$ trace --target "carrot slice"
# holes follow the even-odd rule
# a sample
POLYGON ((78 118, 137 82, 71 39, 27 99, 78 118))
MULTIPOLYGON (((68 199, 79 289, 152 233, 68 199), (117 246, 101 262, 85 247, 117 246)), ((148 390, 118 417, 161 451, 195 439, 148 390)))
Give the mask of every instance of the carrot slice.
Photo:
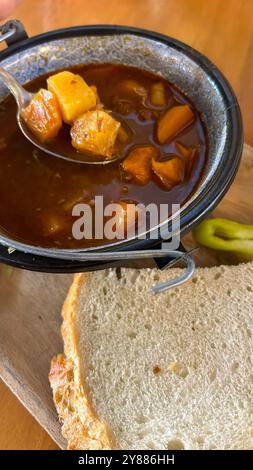
POLYGON ((33 98, 29 104, 22 112, 22 116, 27 125, 31 131, 41 142, 45 142, 51 139, 57 135, 62 125, 62 119, 60 110, 57 99, 53 93, 49 91, 44 89, 40 89, 39 91, 33 98))
POLYGON ((95 85, 91 85, 90 88, 93 92, 96 98, 96 106, 95 104, 94 109, 102 109, 104 108, 104 104, 101 102, 98 92, 97 87, 95 85))
POLYGON ((121 128, 120 126, 118 133, 118 137, 117 137, 120 143, 122 144, 126 144, 128 143, 130 139, 130 135, 127 133, 126 129, 123 128, 121 124, 121 128))
POLYGON ((132 150, 124 161, 123 160, 122 166, 123 170, 135 181, 140 184, 145 185, 150 181, 151 177, 151 164, 152 158, 156 158, 158 156, 158 152, 156 148, 152 146, 144 146, 142 147, 137 147, 132 150))
POLYGON ((97 96, 80 75, 67 71, 63 71, 51 76, 47 80, 48 89, 55 94, 58 100, 64 122, 68 124, 72 125, 76 119, 80 117, 84 113, 96 106, 97 96))
POLYGON ((131 96, 138 95, 142 97, 146 97, 148 93, 148 90, 141 84, 139 82, 132 79, 127 79, 123 81, 122 81, 117 88, 117 91, 122 95, 126 95, 131 96))
POLYGON ((158 177, 166 188, 170 189, 174 186, 184 181, 185 168, 185 164, 183 160, 176 156, 166 161, 159 161, 152 158, 152 168, 154 172, 158 177))
POLYGON ((163 115, 158 124, 157 133, 157 137, 160 144, 171 141, 174 137, 182 131, 192 123, 194 119, 194 114, 191 109, 188 105, 180 105, 170 109, 163 115))
POLYGON ((88 111, 81 116, 75 121, 70 133, 71 133, 72 143, 73 147, 82 153, 89 152, 93 154, 102 156, 110 159, 113 155, 115 141, 120 127, 120 123, 114 119, 111 115, 102 110, 95 110, 91 111, 88 111))
POLYGON ((68 225, 68 220, 64 216, 57 214, 53 214, 47 213, 49 214, 44 215, 42 221, 42 229, 44 236, 52 236, 57 235, 67 229, 68 225))

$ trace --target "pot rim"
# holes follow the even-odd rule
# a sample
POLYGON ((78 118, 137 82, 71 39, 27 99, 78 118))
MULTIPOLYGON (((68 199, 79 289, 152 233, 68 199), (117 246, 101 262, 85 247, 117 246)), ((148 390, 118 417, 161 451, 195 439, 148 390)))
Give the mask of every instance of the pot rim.
MULTIPOLYGON (((96 25, 79 26, 59 29, 47 32, 19 41, 0 52, 0 62, 13 54, 43 43, 70 37, 87 36, 97 36, 130 34, 146 38, 170 46, 186 55, 200 66, 215 83, 225 102, 232 130, 231 137, 227 151, 230 160, 230 164, 226 171, 220 172, 216 170, 212 178, 205 187, 185 209, 181 214, 181 226, 180 235, 184 234, 190 230, 192 226, 201 221, 220 201, 234 180, 241 159, 243 140, 243 129, 241 113, 237 99, 228 81, 216 66, 205 56, 190 46, 178 40, 163 34, 144 29, 127 26, 103 25, 96 25)), ((61 259, 61 254, 65 259, 78 260, 78 254, 97 251, 107 251, 113 249, 112 251, 137 249, 146 248, 160 243, 161 239, 155 240, 149 238, 142 240, 135 238, 100 246, 80 249, 65 249, 45 248, 24 243, 4 236, 0 236, 0 244, 6 247, 10 246, 24 253, 41 257, 61 259)))

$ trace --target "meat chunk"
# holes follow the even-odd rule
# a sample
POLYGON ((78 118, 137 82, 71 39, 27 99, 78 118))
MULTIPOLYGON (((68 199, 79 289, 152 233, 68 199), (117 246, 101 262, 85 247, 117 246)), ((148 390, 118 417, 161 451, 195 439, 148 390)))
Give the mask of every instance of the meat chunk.
POLYGON ((60 110, 58 102, 54 94, 46 89, 41 89, 35 95, 29 104, 26 108, 22 110, 22 117, 26 124, 33 134, 37 137, 40 142, 45 142, 55 137, 58 133, 62 125, 62 119, 60 110))
POLYGON ((101 102, 98 92, 97 87, 95 85, 91 85, 90 87, 91 89, 94 93, 96 97, 96 104, 95 109, 102 109, 104 108, 104 104, 101 102))
POLYGON ((123 126, 121 126, 118 133, 118 139, 121 144, 127 144, 129 141, 131 136, 130 135, 123 126))
POLYGON ((116 138, 120 127, 120 123, 114 119, 111 115, 102 110, 93 110, 85 113, 80 118, 76 120, 71 130, 72 144, 74 148, 83 153, 85 152, 89 152, 93 154, 102 156, 110 159, 113 155, 113 150, 116 138))
POLYGON ((160 144, 165 144, 163 143, 169 142, 178 134, 182 131, 194 121, 194 113, 188 105, 179 105, 181 106, 176 106, 168 110, 162 117, 159 121, 157 129, 157 137, 160 144))
POLYGON ((126 174, 130 176, 133 180, 142 185, 146 185, 150 181, 151 177, 151 166, 152 158, 156 158, 158 155, 158 151, 155 147, 151 146, 143 146, 141 147, 137 147, 130 151, 130 152, 126 159, 122 162, 122 167, 126 174))
POLYGON ((73 124, 75 120, 85 112, 96 106, 97 97, 94 91, 84 80, 80 75, 67 71, 62 71, 48 78, 47 83, 48 89, 55 94, 58 100, 62 114, 63 121, 69 124, 73 124))
POLYGON ((185 168, 185 164, 183 160, 176 156, 166 161, 159 161, 152 158, 152 168, 154 172, 161 181, 166 188, 170 189, 174 186, 184 181, 185 168))

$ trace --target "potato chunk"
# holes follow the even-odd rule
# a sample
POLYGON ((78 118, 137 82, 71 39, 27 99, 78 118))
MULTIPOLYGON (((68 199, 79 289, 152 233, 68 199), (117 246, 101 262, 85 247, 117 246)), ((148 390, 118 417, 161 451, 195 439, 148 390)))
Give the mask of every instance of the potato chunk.
POLYGON ((163 83, 162 82, 158 82, 153 84, 152 84, 151 88, 150 99, 151 103, 153 106, 162 107, 166 106, 167 102, 167 100, 166 91, 163 83))
POLYGON ((110 159, 113 155, 113 148, 120 127, 120 123, 114 119, 111 115, 102 110, 95 110, 87 112, 77 119, 71 129, 72 145, 79 151, 83 153, 86 152, 90 152, 97 155, 103 156, 110 159))
POLYGON ((145 185, 150 181, 151 177, 151 164, 152 158, 156 158, 158 156, 158 152, 156 148, 150 145, 151 146, 147 146, 137 147, 130 151, 130 152, 126 159, 123 161, 122 166, 123 170, 129 175, 130 175, 133 180, 140 184, 145 185))
POLYGON ((152 168, 154 172, 158 177, 166 188, 170 189, 174 186, 184 181, 184 177, 185 169, 185 164, 183 160, 176 156, 166 161, 159 161, 152 158, 152 168))
POLYGON ((37 137, 40 142, 45 142, 55 137, 58 133, 61 127, 62 123, 62 119, 59 106, 56 98, 54 94, 49 91, 44 89, 40 89, 38 93, 34 97, 26 108, 22 110, 22 116, 26 124, 34 135, 37 137))
POLYGON ((194 118, 194 113, 188 105, 179 105, 181 106, 176 106, 170 109, 163 115, 158 124, 157 133, 157 137, 160 144, 171 141, 174 137, 182 131, 193 122, 194 118))
POLYGON ((68 222, 66 218, 66 217, 63 216, 58 214, 53 214, 47 213, 42 219, 42 227, 43 235, 48 237, 57 235, 66 230, 68 226, 68 222))
POLYGON ((47 85, 49 90, 55 93, 59 103, 63 119, 67 124, 72 124, 83 113, 96 106, 97 98, 95 93, 87 84, 81 76, 68 71, 63 71, 52 76, 47 79, 47 85))

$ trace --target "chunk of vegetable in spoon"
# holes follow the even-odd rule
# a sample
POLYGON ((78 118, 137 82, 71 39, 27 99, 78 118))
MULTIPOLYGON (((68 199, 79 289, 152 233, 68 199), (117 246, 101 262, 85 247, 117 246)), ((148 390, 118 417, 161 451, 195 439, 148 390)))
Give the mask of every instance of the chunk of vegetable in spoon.
POLYGON ((96 106, 97 100, 96 94, 92 88, 88 86, 88 85, 80 75, 67 71, 62 71, 48 78, 47 83, 48 89, 55 94, 58 100, 62 115, 63 121, 68 124, 72 125, 76 119, 80 117, 85 112, 96 106))
POLYGON ((21 114, 26 124, 33 134, 37 137, 40 142, 45 142, 55 137, 58 133, 62 125, 62 118, 59 105, 55 95, 51 92, 45 89, 41 89, 35 95, 27 107, 23 109, 21 114))
POLYGON ((111 159, 113 156, 113 149, 118 132, 121 124, 108 113, 102 110, 93 110, 87 112, 76 120, 71 130, 72 145, 80 152, 89 152, 93 154, 98 155, 111 159))
POLYGON ((160 144, 164 144, 171 141, 172 139, 187 127, 194 121, 195 117, 193 112, 188 105, 182 105, 171 108, 163 115, 158 124, 157 131, 157 137, 160 144))

